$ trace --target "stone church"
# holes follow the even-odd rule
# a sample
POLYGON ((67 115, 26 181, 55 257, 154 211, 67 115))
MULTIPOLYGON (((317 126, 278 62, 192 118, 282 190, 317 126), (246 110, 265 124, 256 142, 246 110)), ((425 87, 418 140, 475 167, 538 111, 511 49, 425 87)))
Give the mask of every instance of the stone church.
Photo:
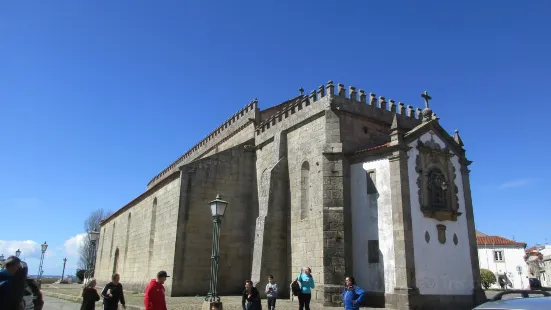
POLYGON ((438 119, 429 106, 430 98, 426 92, 418 100, 426 104, 423 110, 351 87, 329 83, 305 95, 301 88, 299 96, 272 107, 260 110, 257 99, 245 106, 151 180, 143 193, 102 222, 95 275, 99 282, 107 282, 115 271, 120 274, 127 290, 142 291, 159 270, 166 270, 172 277, 165 283, 170 296, 205 295, 208 291, 212 235, 212 221, 208 203, 219 194, 229 205, 222 223, 220 245, 221 250, 218 290, 221 295, 241 293, 245 279, 251 279, 259 287, 264 287, 270 273, 288 295, 289 285, 303 266, 310 266, 317 284, 312 299, 327 306, 339 303, 345 276, 353 275, 361 286, 368 290, 368 304, 398 309, 439 309, 468 308, 485 297, 480 287, 478 257, 469 178, 469 164, 459 132, 449 135, 440 125, 438 119))

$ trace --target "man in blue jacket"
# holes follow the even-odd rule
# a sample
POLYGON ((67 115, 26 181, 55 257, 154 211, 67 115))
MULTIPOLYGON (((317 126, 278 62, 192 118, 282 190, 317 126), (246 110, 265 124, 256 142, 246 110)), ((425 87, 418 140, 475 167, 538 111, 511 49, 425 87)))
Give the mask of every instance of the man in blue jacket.
POLYGON ((14 287, 14 276, 15 274, 21 266, 21 261, 18 257, 14 256, 9 256, 5 262, 3 269, 0 270, 0 309, 5 310, 3 309, 9 310, 16 309, 21 301, 17 297, 18 295, 14 287))
POLYGON ((355 283, 355 279, 352 277, 347 277, 345 280, 346 284, 345 288, 342 294, 342 298, 345 310, 355 310, 359 309, 359 305, 363 302, 365 295, 365 291, 355 283))

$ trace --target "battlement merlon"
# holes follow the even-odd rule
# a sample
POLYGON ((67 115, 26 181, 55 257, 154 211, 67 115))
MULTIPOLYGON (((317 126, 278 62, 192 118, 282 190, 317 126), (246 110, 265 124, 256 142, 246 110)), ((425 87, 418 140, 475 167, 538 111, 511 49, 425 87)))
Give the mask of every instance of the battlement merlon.
MULTIPOLYGON (((152 179, 148 184, 147 187, 149 189, 183 165, 188 163, 198 158, 221 143, 226 141, 236 133, 248 126, 253 126, 259 119, 258 99, 255 99, 230 117, 203 139, 192 147, 175 161, 152 179)), ((252 140, 254 134, 250 137, 252 140)))
POLYGON ((327 108, 330 108, 357 114, 391 124, 394 115, 398 115, 401 124, 406 128, 414 128, 422 122, 422 118, 419 114, 419 109, 415 110, 411 105, 408 105, 407 112, 403 102, 399 102, 397 107, 394 100, 391 99, 387 102, 385 97, 379 96, 378 101, 376 94, 370 93, 368 99, 364 90, 359 90, 359 100, 356 87, 350 86, 347 94, 346 87, 342 84, 337 84, 336 94, 333 81, 329 81, 325 87, 323 85, 312 91, 308 97, 304 96, 292 103, 288 105, 283 109, 260 123, 256 128, 255 140, 257 145, 261 144, 272 137, 275 132, 290 128, 310 118, 314 117, 327 108))

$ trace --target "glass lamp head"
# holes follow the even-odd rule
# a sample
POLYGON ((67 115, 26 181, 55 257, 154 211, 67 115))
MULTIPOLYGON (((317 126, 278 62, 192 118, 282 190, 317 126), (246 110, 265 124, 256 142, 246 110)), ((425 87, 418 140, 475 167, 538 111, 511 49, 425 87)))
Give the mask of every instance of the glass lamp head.
POLYGON ((219 194, 218 194, 215 200, 211 201, 210 203, 211 215, 214 217, 223 217, 225 213, 228 204, 229 203, 221 199, 221 198, 219 194))

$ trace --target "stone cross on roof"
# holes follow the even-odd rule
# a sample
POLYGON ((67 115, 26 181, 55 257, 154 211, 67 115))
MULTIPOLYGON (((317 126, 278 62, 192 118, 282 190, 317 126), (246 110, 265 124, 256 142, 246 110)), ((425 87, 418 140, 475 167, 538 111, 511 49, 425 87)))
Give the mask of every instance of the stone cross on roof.
POLYGON ((427 91, 424 91, 421 95, 421 97, 423 97, 425 101, 425 108, 429 109, 429 100, 433 99, 432 98, 431 95, 430 97, 427 91))
POLYGON ((421 94, 422 99, 423 97, 425 101, 425 108, 423 111, 423 122, 427 122, 431 120, 433 115, 432 111, 429 106, 429 100, 433 99, 432 98, 428 93, 429 92, 425 91, 421 94))

